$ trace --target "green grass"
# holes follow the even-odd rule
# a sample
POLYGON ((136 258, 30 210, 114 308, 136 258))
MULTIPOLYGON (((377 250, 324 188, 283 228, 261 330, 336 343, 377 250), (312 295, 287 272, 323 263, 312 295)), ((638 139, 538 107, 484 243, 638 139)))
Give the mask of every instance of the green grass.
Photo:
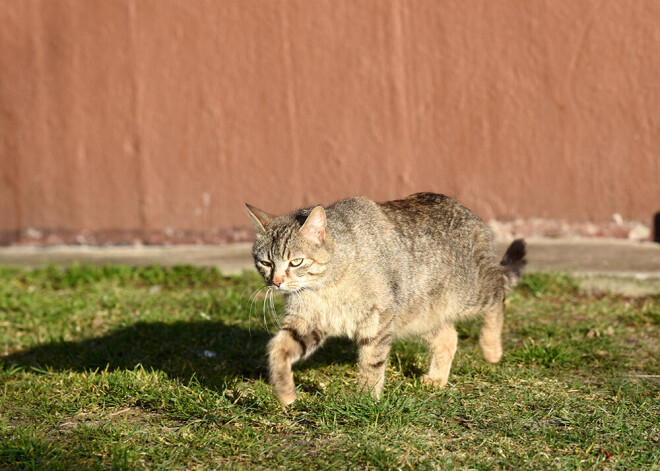
MULTIPOLYGON (((249 317, 247 299, 261 285, 254 274, 225 278, 217 270, 188 267, 146 268, 76 266, 66 269, 51 267, 28 271, 0 267, 0 468, 21 469, 278 469, 660 469, 660 297, 630 298, 614 295, 587 295, 580 293, 574 280, 566 275, 529 274, 508 299, 503 360, 497 366, 484 363, 477 348, 478 322, 459 325, 459 347, 448 386, 439 392, 419 382, 428 362, 424 345, 411 341, 394 344, 384 397, 379 403, 356 393, 355 347, 341 338, 328 342, 315 356, 295 368, 300 400, 286 409, 277 402, 265 380, 264 348, 270 336, 264 327, 263 298, 249 317)), ((271 331, 275 321, 266 315, 271 331)))

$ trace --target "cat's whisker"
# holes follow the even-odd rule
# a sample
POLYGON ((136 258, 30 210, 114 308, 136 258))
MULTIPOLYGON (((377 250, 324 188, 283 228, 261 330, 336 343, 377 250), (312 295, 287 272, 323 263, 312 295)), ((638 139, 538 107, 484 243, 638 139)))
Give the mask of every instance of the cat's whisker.
POLYGON ((274 298, 273 291, 271 291, 269 301, 270 299, 270 302, 271 314, 277 325, 281 330, 281 326, 282 327, 279 321, 279 319, 274 303, 274 298))
POLYGON ((248 314, 251 314, 252 309, 254 305, 255 304, 259 294, 264 288, 260 288, 260 289, 254 291, 251 295, 248 301, 248 314))
MULTIPOLYGON (((245 300, 244 310, 247 310, 248 316, 250 315, 250 311, 251 305, 253 298, 254 297, 263 289, 263 287, 261 288, 256 290, 252 292, 246 301, 245 300)), ((245 293, 249 290, 256 285, 258 285, 262 283, 260 282, 253 282, 248 285, 244 290, 241 295, 241 299, 245 299, 245 293)))
POLYGON ((248 329, 251 335, 251 320, 254 312, 255 318, 256 316, 257 301, 259 294, 266 288, 264 287, 254 291, 251 295, 248 301, 249 302, 247 311, 248 317, 248 329))
MULTIPOLYGON (((260 281, 256 282, 253 282, 248 285, 244 290, 241 295, 241 299, 242 298, 244 297, 246 292, 256 285, 259 285, 263 283, 260 281)), ((254 294, 253 292, 252 294, 254 294)))
POLYGON ((259 323, 264 330, 268 331, 268 326, 266 323, 266 303, 265 305, 266 300, 266 296, 268 293, 269 288, 267 288, 264 297, 263 303, 261 307, 263 309, 261 309, 263 313, 263 321, 260 317, 259 322, 259 323))
POLYGON ((245 300, 244 311, 247 313, 249 322, 250 318, 253 297, 254 297, 256 292, 259 290, 255 290, 257 291, 252 292, 247 300, 245 300))
POLYGON ((268 288, 265 293, 262 308, 264 327, 267 332, 270 333, 266 317, 266 300, 272 288, 268 288))
POLYGON ((266 299, 271 288, 263 287, 259 291, 255 297, 253 302, 254 310, 254 317, 257 321, 260 327, 269 332, 269 328, 266 320, 265 311, 265 307, 266 299), (267 291, 263 294, 262 304, 263 322, 261 317, 258 313, 258 300, 264 289, 267 291))
POLYGON ((267 309, 268 313, 277 326, 279 327, 279 320, 276 315, 276 313, 274 309, 273 294, 274 290, 271 290, 266 298, 267 305, 267 309))
POLYGON ((249 299, 250 305, 254 304, 255 303, 258 296, 265 288, 265 286, 254 291, 251 295, 249 299))

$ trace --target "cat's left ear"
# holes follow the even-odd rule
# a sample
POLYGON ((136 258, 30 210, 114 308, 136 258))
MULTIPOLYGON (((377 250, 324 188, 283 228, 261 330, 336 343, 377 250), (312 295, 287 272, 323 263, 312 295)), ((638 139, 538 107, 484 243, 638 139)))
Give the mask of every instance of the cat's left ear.
POLYGON ((246 207, 247 213, 251 220, 257 231, 264 231, 266 226, 270 221, 273 217, 261 210, 246 203, 245 205, 246 207))
POLYGON ((316 206, 308 216, 299 233, 301 236, 318 244, 322 244, 325 239, 326 233, 326 215, 322 206, 316 206))

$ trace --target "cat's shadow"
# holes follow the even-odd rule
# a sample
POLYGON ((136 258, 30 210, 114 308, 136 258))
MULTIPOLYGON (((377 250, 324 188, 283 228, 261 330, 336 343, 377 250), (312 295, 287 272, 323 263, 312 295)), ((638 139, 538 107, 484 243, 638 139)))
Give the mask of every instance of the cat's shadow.
MULTIPOLYGON (((267 378, 266 346, 272 335, 259 326, 249 329, 218 321, 161 322, 139 322, 116 330, 103 336, 76 341, 54 341, 26 350, 0 357, 5 364, 45 370, 79 372, 101 370, 113 371, 134 369, 138 364, 147 369, 160 370, 169 376, 186 381, 194 377, 204 386, 219 389, 236 380, 267 378)), ((295 371, 326 367, 332 364, 357 364, 357 348, 354 342, 343 338, 331 338, 310 357, 297 363, 294 367, 295 371)), ((416 377, 424 373, 424 367, 415 360, 415 355, 423 352, 424 348, 413 342, 396 342, 390 359, 404 376, 416 377)), ((475 326, 469 325, 467 330, 459 329, 460 338, 475 336, 475 326)))
MULTIPOLYGON (((171 377, 186 381, 193 377, 205 386, 219 390, 234 380, 267 378, 266 345, 272 335, 259 327, 250 330, 219 321, 172 322, 158 322, 153 323, 141 322, 120 328, 106 335, 78 341, 53 341, 39 346, 0 357, 6 365, 14 365, 41 370, 82 372, 100 370, 116 371, 134 369, 138 364, 148 370, 153 369, 162 371, 171 377)), ((303 370, 332 364, 356 362, 355 346, 350 341, 342 339, 331 339, 310 358, 296 365, 295 370, 303 370)))

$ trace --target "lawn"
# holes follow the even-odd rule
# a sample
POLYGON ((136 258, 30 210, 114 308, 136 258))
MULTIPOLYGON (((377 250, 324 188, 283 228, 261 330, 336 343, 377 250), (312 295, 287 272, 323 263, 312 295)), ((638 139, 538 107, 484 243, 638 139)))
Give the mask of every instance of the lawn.
MULTIPOLYGON (((427 365, 424 345, 412 341, 396 342, 390 360, 384 397, 378 402, 356 393, 356 350, 350 342, 340 339, 328 342, 314 357, 295 366, 299 400, 287 409, 278 403, 265 380, 264 348, 277 323, 261 295, 249 296, 261 286, 255 274, 229 278, 210 268, 48 267, 34 270, 0 269, 0 468, 21 469, 346 469, 660 469, 660 298, 583 294, 568 275, 528 274, 507 300, 503 361, 493 366, 482 361, 477 344, 479 322, 461 324, 459 346, 448 387, 437 391, 417 380, 427 365)), ((281 315, 281 300, 275 298, 275 306, 281 315)))

